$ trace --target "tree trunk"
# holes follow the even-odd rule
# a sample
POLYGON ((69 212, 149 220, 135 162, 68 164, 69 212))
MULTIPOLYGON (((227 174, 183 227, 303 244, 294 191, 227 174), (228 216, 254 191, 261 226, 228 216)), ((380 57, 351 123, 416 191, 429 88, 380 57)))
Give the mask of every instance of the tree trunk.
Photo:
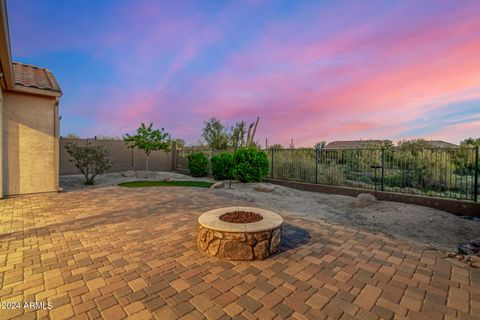
POLYGON ((146 163, 146 172, 148 172, 149 168, 148 170, 149 162, 149 154, 147 154, 146 163))

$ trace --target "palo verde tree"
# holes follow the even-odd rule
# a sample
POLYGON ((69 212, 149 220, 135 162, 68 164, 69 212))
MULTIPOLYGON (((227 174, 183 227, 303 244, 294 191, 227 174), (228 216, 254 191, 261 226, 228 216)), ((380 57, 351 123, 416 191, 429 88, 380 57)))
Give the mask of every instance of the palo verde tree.
POLYGON ((229 137, 230 143, 230 144, 234 149, 235 150, 240 147, 244 147, 245 145, 245 136, 246 130, 245 125, 245 121, 242 121, 235 123, 235 125, 231 127, 230 132, 231 132, 229 137))
POLYGON ((135 135, 131 135, 127 133, 124 139, 125 144, 130 148, 137 148, 145 152, 147 158, 146 161, 146 171, 148 171, 149 157, 152 151, 156 151, 161 150, 168 151, 171 144, 170 141, 170 134, 166 132, 164 128, 158 129, 153 129, 153 122, 148 127, 142 122, 135 135))
POLYGON ((111 168, 111 163, 108 152, 101 146, 93 145, 90 141, 84 146, 79 145, 72 143, 68 143, 65 147, 66 151, 71 157, 70 161, 77 167, 84 176, 86 185, 93 185, 96 176, 104 173, 111 168))
POLYGON ((219 150, 226 149, 228 145, 229 136, 228 135, 227 129, 223 123, 219 120, 212 116, 204 125, 202 136, 210 147, 215 150, 219 150))
POLYGON ((210 147, 215 150, 221 150, 229 148, 229 147, 235 149, 243 147, 258 147, 258 144, 255 140, 255 136, 258 124, 260 119, 257 117, 256 121, 249 124, 247 129, 246 121, 241 121, 236 123, 230 128, 215 117, 212 117, 206 122, 201 135, 210 147))

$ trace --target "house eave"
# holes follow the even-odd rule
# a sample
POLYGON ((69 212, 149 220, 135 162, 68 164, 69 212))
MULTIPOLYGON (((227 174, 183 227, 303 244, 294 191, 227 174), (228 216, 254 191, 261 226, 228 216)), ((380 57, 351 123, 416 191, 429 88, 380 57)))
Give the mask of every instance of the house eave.
POLYGON ((3 88, 9 90, 13 89, 14 85, 13 71, 12 66, 11 51, 10 42, 7 13, 6 2, 5 0, 0 0, 0 63, 2 76, 1 80, 1 84, 3 88))
POLYGON ((11 91, 15 92, 24 93, 30 94, 47 96, 54 97, 58 97, 62 96, 62 93, 60 92, 30 87, 27 87, 18 85, 14 85, 11 91))

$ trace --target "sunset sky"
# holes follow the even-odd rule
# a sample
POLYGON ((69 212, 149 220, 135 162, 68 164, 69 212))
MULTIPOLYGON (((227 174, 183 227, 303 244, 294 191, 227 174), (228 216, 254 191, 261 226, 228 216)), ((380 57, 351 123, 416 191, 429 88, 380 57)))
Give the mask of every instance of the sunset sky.
POLYGON ((295 145, 310 146, 321 140, 378 139, 428 138, 457 143, 468 136, 480 138, 480 1, 266 1, 258 0, 226 1, 146 1, 142 0, 114 1, 81 0, 73 1, 57 1, 8 0, 8 8, 13 60, 49 68, 56 76, 64 93, 60 105, 62 136, 72 132, 86 138, 96 135, 120 136, 134 131, 141 121, 165 128, 174 136, 193 144, 200 136, 204 120, 214 116, 230 124, 242 119, 250 122, 260 115, 257 139, 263 144, 267 136, 269 142, 287 145, 293 137, 295 145))

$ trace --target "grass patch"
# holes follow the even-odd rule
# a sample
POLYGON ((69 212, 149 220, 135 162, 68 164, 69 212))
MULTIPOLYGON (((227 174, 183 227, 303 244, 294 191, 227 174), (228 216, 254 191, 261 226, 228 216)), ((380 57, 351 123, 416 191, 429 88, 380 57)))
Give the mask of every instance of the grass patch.
POLYGON ((194 187, 209 188, 214 183, 205 181, 133 181, 129 182, 118 183, 119 186, 132 188, 139 187, 148 187, 169 186, 175 186, 194 187))

